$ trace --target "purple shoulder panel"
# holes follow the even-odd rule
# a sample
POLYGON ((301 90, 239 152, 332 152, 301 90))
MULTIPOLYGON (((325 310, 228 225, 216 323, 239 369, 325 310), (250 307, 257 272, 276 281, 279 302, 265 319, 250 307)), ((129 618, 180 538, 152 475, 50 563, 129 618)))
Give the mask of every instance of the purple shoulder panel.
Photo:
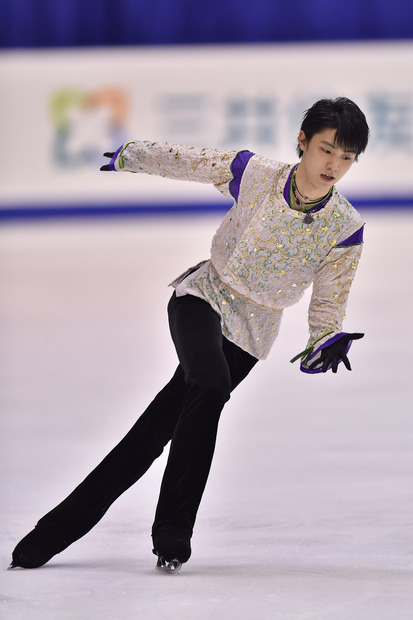
POLYGON ((231 170, 233 174, 233 178, 229 184, 229 189, 231 194, 236 201, 238 200, 239 193, 242 176, 247 164, 251 158, 255 153, 245 150, 238 153, 233 161, 231 166, 231 170))
POLYGON ((364 225, 349 237, 348 238, 337 245, 334 247, 349 247, 349 246, 361 244, 363 241, 363 237, 364 225))

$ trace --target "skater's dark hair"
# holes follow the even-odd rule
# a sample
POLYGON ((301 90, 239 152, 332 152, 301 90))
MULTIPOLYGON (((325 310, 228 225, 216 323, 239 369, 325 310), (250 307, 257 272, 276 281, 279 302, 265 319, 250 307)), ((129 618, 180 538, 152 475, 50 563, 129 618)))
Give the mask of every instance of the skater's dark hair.
MULTIPOLYGON (((335 99, 322 99, 313 104, 304 114, 301 129, 304 133, 308 143, 316 133, 319 133, 326 129, 336 129, 335 139, 337 144, 342 148, 355 153, 356 157, 366 149, 369 137, 369 128, 364 114, 354 102, 345 97, 339 97, 335 99)), ((301 159, 303 152, 298 143, 297 152, 301 159)))

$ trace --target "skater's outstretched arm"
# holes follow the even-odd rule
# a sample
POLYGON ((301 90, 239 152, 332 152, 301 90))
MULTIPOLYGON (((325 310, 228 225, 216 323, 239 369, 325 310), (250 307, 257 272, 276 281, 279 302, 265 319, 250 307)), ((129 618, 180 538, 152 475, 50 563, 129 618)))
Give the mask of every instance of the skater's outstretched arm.
POLYGON ((226 196, 230 197, 229 184, 234 176, 232 169, 232 164, 237 155, 238 151, 234 150, 205 149, 166 143, 143 141, 132 141, 122 146, 114 153, 104 153, 111 161, 101 167, 101 171, 122 171, 151 174, 178 180, 185 180, 212 184, 226 196))

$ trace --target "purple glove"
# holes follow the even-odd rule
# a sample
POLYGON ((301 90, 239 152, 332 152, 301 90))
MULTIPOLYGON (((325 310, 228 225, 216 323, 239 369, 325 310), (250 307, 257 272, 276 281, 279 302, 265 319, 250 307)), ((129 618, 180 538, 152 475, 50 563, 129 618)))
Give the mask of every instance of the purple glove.
POLYGON ((321 353, 318 359, 308 366, 309 370, 314 370, 316 366, 322 365, 321 372, 325 373, 331 367, 333 373, 337 372, 339 362, 342 361, 347 369, 351 371, 351 366, 347 356, 348 351, 350 347, 351 341, 361 339, 365 335, 362 333, 351 333, 343 336, 330 345, 329 345, 322 349, 321 353))

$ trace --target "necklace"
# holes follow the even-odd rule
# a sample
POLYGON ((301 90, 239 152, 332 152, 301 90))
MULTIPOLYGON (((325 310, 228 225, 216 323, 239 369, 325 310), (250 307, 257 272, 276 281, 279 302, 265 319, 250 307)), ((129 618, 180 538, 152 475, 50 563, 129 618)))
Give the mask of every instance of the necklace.
POLYGON ((302 206, 309 205, 313 206, 325 200, 331 193, 332 189, 330 188, 329 190, 323 197, 312 200, 309 200, 309 198, 301 193, 297 185, 296 180, 296 170, 294 170, 292 181, 292 187, 295 198, 298 206, 302 206), (297 192, 305 202, 301 202, 297 195, 297 192))
POLYGON ((314 219, 310 212, 312 208, 316 206, 321 205, 329 198, 332 192, 332 188, 330 188, 326 195, 320 198, 313 200, 309 200, 309 198, 301 193, 297 185, 296 180, 296 170, 295 168, 291 181, 291 186, 293 195, 298 207, 308 207, 302 209, 305 214, 304 220, 303 220, 305 224, 313 223, 314 219), (299 197, 298 198, 297 192, 301 198, 305 200, 303 203, 299 197))

